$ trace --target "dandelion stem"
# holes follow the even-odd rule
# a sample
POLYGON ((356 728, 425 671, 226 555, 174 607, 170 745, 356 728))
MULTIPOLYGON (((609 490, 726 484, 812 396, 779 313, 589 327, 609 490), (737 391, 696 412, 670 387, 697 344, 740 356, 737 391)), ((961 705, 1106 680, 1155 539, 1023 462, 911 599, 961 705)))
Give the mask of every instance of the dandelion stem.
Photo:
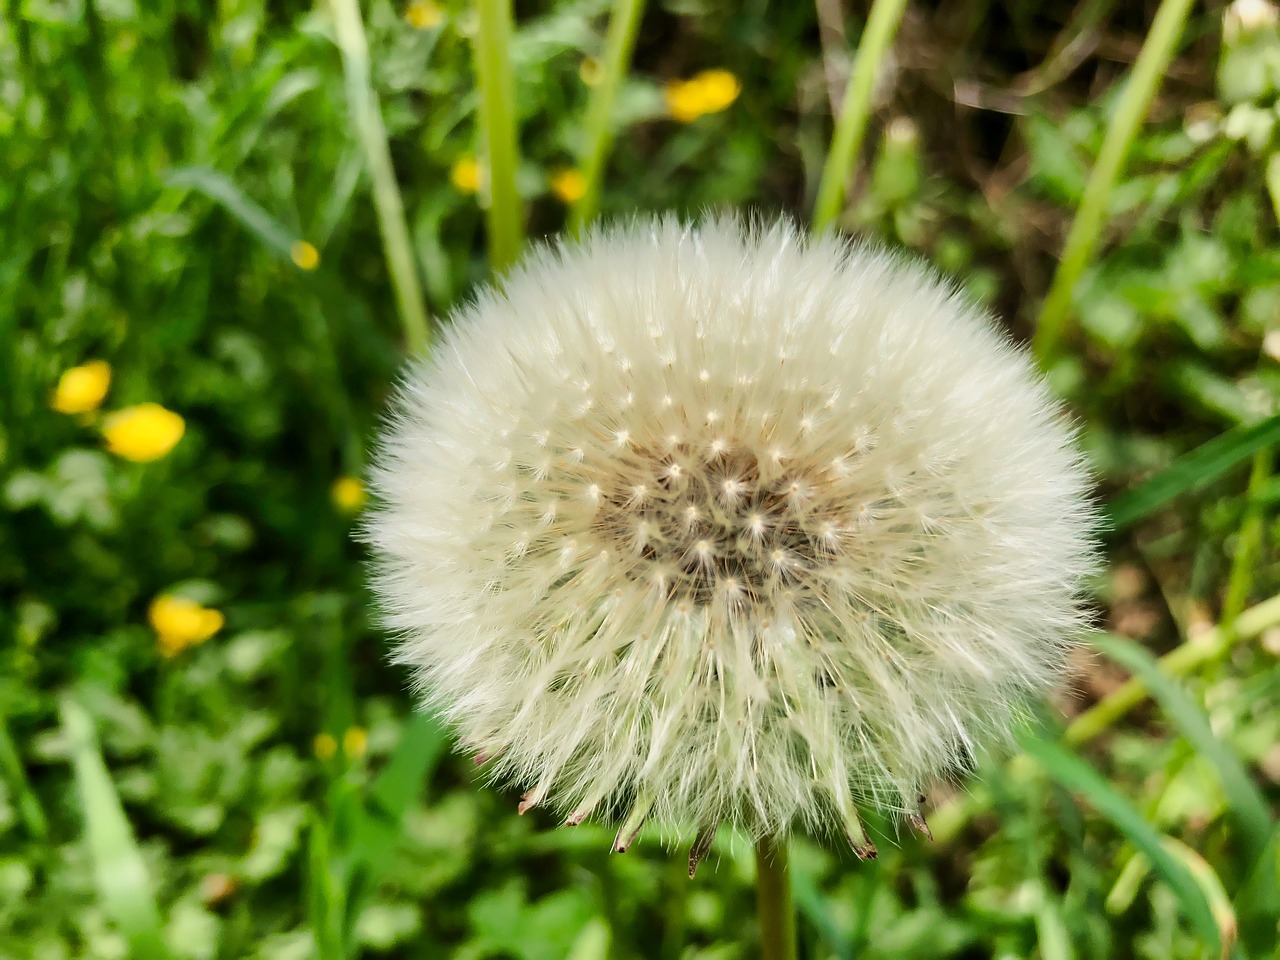
POLYGON ((516 179, 519 158, 517 134, 514 80, 509 57, 512 41, 511 0, 477 0, 478 30, 474 48, 480 91, 480 118, 487 157, 488 210, 487 215, 491 270, 502 271, 517 259, 523 239, 523 217, 516 179))
POLYGON ((789 867, 787 840, 764 837, 756 843, 757 893, 758 910, 761 928, 761 960, 796 960, 796 928, 789 867))
POLYGON ((1058 267, 1039 315, 1033 342, 1034 351, 1042 365, 1048 365, 1053 359, 1064 330, 1076 286, 1096 247, 1106 218, 1108 201, 1141 124, 1147 113, 1175 52, 1192 4, 1192 0, 1162 0, 1145 41, 1123 90, 1094 167, 1086 184, 1080 206, 1068 234, 1058 267))
POLYGON ((386 131, 371 80, 368 45, 356 0, 332 0, 337 40, 343 60, 350 114, 365 154, 372 182, 374 204, 387 264, 404 333, 411 352, 418 353, 426 350, 430 339, 428 322, 400 192, 396 181, 386 131))
POLYGON ((615 0, 607 37, 601 78, 595 88, 588 108, 586 120, 586 149, 583 155, 582 170, 585 182, 585 192, 572 207, 569 228, 575 237, 593 220, 598 211, 604 170, 613 141, 612 112, 617 90, 629 67, 644 6, 644 0, 615 0))
POLYGON ((906 6, 906 0, 875 0, 860 41, 829 151, 825 163, 815 203, 813 222, 815 232, 822 232, 836 221, 844 204, 846 184, 854 167, 871 111, 875 85, 884 56, 896 33, 906 6))

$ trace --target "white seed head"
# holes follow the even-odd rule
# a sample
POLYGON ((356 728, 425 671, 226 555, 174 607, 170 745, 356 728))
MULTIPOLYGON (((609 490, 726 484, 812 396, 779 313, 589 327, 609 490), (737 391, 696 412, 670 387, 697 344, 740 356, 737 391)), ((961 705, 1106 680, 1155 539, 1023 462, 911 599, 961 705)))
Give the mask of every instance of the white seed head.
POLYGON ((623 850, 639 815, 682 827, 727 821, 759 835, 798 824, 857 832, 855 806, 864 803, 914 817, 921 788, 970 768, 976 753, 1005 739, 1024 705, 1056 683, 1085 620, 1079 582, 1093 567, 1091 486, 1065 420, 1026 358, 980 310, 918 263, 834 238, 806 240, 790 226, 755 227, 727 218, 693 227, 668 219, 600 230, 578 244, 543 248, 457 315, 430 357, 407 375, 382 442, 373 483, 380 502, 365 530, 378 558, 376 589, 422 697, 493 770, 569 818, 632 813, 617 842, 623 850))

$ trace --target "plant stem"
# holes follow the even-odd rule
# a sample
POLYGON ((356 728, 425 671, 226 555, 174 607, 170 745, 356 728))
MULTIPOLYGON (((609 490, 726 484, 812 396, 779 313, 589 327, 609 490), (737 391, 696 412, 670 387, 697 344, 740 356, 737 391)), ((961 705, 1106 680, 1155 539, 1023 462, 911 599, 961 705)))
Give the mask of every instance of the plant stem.
POLYGON ((761 960, 796 960, 796 929, 786 840, 766 837, 756 842, 756 874, 758 911, 761 929, 761 960))
POLYGON ((1192 0, 1162 0, 1145 41, 1121 95, 1095 165, 1086 184, 1080 206, 1068 234, 1058 268, 1040 312, 1033 341, 1034 352, 1044 367, 1051 363, 1062 336, 1076 286, 1096 247, 1105 221, 1110 196, 1141 124, 1174 55, 1192 4, 1192 0))
POLYGON ((371 79, 368 45, 356 0, 332 0, 337 40, 342 55, 350 112, 365 154, 372 182, 374 204, 402 327, 411 353, 420 353, 429 346, 430 336, 428 322, 400 192, 397 184, 385 127, 371 79))
POLYGON ((509 57, 513 32, 510 0, 475 0, 479 23, 475 46, 476 67, 480 89, 480 119, 487 156, 486 172, 489 203, 487 213, 491 270, 497 272, 509 267, 518 257, 523 238, 523 213, 516 183, 519 159, 516 123, 514 80, 509 57))
POLYGON ((617 90, 629 68, 645 0, 615 0, 607 37, 601 78, 595 88, 588 107, 586 122, 586 149, 583 155, 582 170, 585 182, 584 194, 573 205, 570 216, 569 230, 576 237, 597 215, 604 170, 613 140, 611 117, 617 90))
POLYGON ((857 52, 830 148, 824 166, 815 204, 813 222, 814 231, 820 233, 832 225, 839 216, 844 202, 846 184, 853 169, 871 111, 875 85, 884 56, 896 33, 906 6, 906 0, 874 0, 857 52))
POLYGON ((1221 611, 1221 623, 1229 629, 1244 609, 1254 586, 1255 576, 1266 527, 1266 513, 1260 501, 1261 495, 1271 476, 1273 452, 1269 447, 1260 451, 1255 455, 1246 497, 1244 513, 1233 553, 1233 559, 1221 611))

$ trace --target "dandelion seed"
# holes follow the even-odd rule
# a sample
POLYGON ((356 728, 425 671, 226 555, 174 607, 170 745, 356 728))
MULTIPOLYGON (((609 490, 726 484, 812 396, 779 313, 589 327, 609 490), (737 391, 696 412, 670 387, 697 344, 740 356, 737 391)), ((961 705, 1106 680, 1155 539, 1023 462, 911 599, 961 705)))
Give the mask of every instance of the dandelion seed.
POLYGON ((980 751, 1004 743, 1023 705, 1055 684, 1086 621, 1079 583, 1093 568, 1091 488, 1071 431, 1025 354, 1008 343, 981 310, 915 262, 832 238, 805 240, 788 226, 753 227, 725 218, 693 227, 669 219, 600 230, 578 245, 543 248, 459 313, 438 349, 407 376, 372 479, 380 499, 364 530, 379 560, 376 590, 425 699, 467 743, 483 745, 487 772, 575 824, 593 815, 622 821, 613 849, 627 850, 646 821, 699 832, 689 869, 705 855, 711 824, 735 825, 757 836, 776 836, 797 825, 846 836, 860 857, 875 856, 856 810, 879 807, 925 833, 917 790, 968 771, 980 751), (712 372, 717 417, 709 419, 702 371, 712 372), (546 399, 574 396, 548 423, 546 399), (617 385, 619 355, 631 362, 625 391, 617 385))
POLYGON ((91 413, 99 408, 109 389, 112 373, 110 365, 104 360, 92 360, 63 372, 56 386, 50 405, 53 410, 68 415, 91 413))
POLYGON ((137 462, 150 462, 165 457, 175 446, 185 433, 185 421, 180 415, 154 403, 144 403, 115 412, 106 417, 101 428, 109 451, 123 458, 137 462))

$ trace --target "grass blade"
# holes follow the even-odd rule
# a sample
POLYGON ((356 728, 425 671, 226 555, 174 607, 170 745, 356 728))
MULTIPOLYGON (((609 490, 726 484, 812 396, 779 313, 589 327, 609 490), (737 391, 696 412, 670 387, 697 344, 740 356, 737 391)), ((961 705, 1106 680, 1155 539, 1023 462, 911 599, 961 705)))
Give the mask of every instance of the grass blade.
POLYGON ((1109 199, 1144 118, 1174 55, 1192 6, 1192 0, 1162 0, 1121 96, 1066 240, 1060 262, 1039 315, 1033 342, 1035 354, 1046 365, 1051 362, 1063 332, 1078 282, 1098 243, 1105 221, 1109 199))
POLYGON ((813 226, 815 232, 820 233, 832 225, 839 216, 844 203, 846 182, 852 173, 871 112, 875 85, 884 56, 893 40, 906 7, 906 0, 875 0, 859 44, 828 154, 824 166, 814 207, 813 226))
POLYGON ((332 0, 337 39, 343 61, 350 112, 371 174, 375 210, 383 243, 384 253, 406 339, 412 353, 423 353, 429 345, 429 327, 401 195, 396 179, 385 127, 370 75, 369 50, 357 0, 332 0))
POLYGON ((1116 497, 1107 509, 1112 529, 1121 530, 1146 517, 1173 499, 1203 487, 1217 479, 1264 448, 1280 442, 1280 413, 1259 422, 1234 428, 1205 443, 1181 457, 1150 479, 1116 497))
POLYGON ((582 165, 585 185, 584 195, 572 206, 569 229, 576 237, 594 218, 598 210, 603 174, 613 139, 612 110, 617 90, 629 67, 644 6, 644 0, 615 0, 607 38, 601 79, 594 89, 586 117, 586 148, 582 165))
POLYGON ((1204 711, 1185 690, 1162 672, 1158 663, 1146 650, 1131 642, 1110 634, 1096 633, 1092 643, 1110 658, 1121 664, 1132 674, 1142 679, 1169 721, 1196 750, 1216 767, 1228 804, 1228 812, 1235 822, 1240 834, 1239 840, 1246 853, 1246 861, 1251 862, 1264 848, 1272 832, 1272 825, 1266 801, 1250 778, 1242 763, 1212 731, 1204 711))
POLYGON ((86 842, 89 847, 99 894, 108 912, 130 945, 130 956, 136 960, 159 960, 168 956, 161 933, 160 917, 145 863, 99 749, 90 716, 80 704, 68 696, 59 703, 62 725, 67 739, 85 825, 86 842))
POLYGON ((163 179, 168 187, 193 189, 221 205, 266 247, 286 258, 291 258, 294 244, 300 239, 263 208, 250 198, 226 175, 209 167, 184 167, 170 170, 163 179))
POLYGON ((0 765, 10 781, 10 788, 17 799, 19 812, 26 827, 32 838, 41 841, 46 840, 48 835, 47 820, 37 797, 31 787, 26 775, 22 760, 12 739, 5 718, 0 715, 0 765))
POLYGON ((1146 856, 1154 871, 1174 892, 1195 932, 1215 954, 1220 953, 1223 945, 1221 933, 1205 894, 1185 864, 1166 849, 1161 834, 1144 819, 1138 810, 1085 761, 1058 743, 1046 740, 1028 731, 1019 735, 1019 741, 1025 752, 1065 789, 1082 795, 1138 849, 1146 856))

